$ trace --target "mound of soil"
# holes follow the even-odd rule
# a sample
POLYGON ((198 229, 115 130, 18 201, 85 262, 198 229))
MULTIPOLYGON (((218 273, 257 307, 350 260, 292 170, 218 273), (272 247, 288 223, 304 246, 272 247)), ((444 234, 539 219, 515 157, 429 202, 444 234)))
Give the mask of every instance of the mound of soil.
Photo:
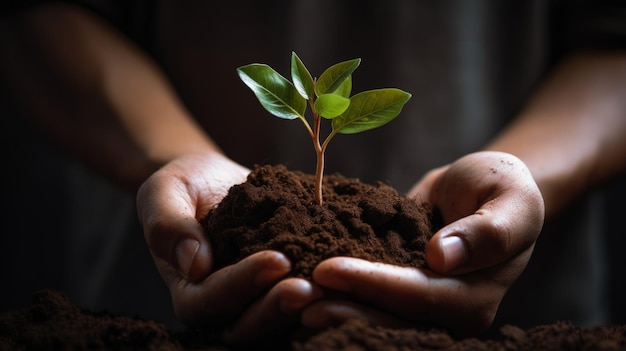
POLYGON ((291 276, 310 278, 313 268, 322 260, 336 256, 349 256, 404 266, 425 267, 424 253, 427 242, 439 226, 438 214, 427 204, 401 196, 391 187, 383 183, 369 184, 337 174, 325 176, 323 184, 324 205, 318 205, 314 198, 314 176, 296 171, 290 171, 282 165, 274 166, 266 165, 254 168, 245 183, 234 186, 216 208, 212 209, 202 221, 212 242, 217 267, 227 266, 261 250, 270 249, 282 252, 289 257, 293 265, 291 276))
MULTIPOLYGON (((29 306, 0 315, 0 350, 142 350, 183 351, 229 351, 227 347, 191 332, 173 333, 157 322, 128 316, 111 315, 105 312, 93 312, 79 309, 62 293, 52 290, 45 290, 35 293, 29 306)), ((299 351, 362 350, 382 351, 419 350, 479 351, 486 350, 526 350, 530 351, 559 350, 609 350, 613 351, 626 350, 626 325, 602 326, 585 329, 579 328, 569 323, 560 322, 525 330, 509 325, 502 328, 498 339, 483 340, 475 338, 455 340, 443 330, 390 329, 370 326, 359 320, 350 320, 338 327, 327 330, 300 342, 287 343, 287 350, 299 351)), ((270 344, 268 350, 283 350, 284 340, 276 340, 276 349, 270 344)))

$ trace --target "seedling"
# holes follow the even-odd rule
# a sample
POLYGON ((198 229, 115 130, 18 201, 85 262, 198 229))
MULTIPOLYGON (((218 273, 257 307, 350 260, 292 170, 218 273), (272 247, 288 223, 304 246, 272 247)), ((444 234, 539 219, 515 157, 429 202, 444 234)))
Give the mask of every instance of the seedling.
POLYGON ((352 75, 362 60, 358 58, 338 63, 326 69, 318 78, 314 79, 296 53, 292 51, 291 60, 291 75, 293 83, 265 64, 253 63, 236 69, 240 78, 253 92, 263 107, 274 116, 285 119, 298 119, 302 121, 312 139, 317 158, 315 177, 315 201, 321 206, 323 202, 322 186, 325 152, 331 139, 337 134, 353 134, 373 129, 388 123, 400 113, 404 105, 412 95, 397 88, 386 88, 366 91, 350 96, 352 88, 352 75), (321 142, 321 118, 331 120, 332 131, 321 142), (308 103, 312 112, 312 126, 305 117, 308 103))

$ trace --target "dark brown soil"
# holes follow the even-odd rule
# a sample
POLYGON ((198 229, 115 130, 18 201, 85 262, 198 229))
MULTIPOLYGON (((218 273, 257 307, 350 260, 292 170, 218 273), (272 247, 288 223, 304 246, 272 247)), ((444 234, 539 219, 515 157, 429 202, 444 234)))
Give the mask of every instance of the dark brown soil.
MULTIPOLYGON (((34 293, 31 305, 0 315, 0 350, 99 350, 228 351, 227 347, 208 341, 203 342, 194 333, 172 333, 159 323, 134 317, 113 315, 102 312, 96 313, 79 309, 61 293, 50 289, 34 293)), ((313 336, 306 341, 292 344, 291 351, 329 351, 333 350, 360 351, 440 350, 459 351, 472 350, 477 351, 514 350, 537 351, 584 350, 611 351, 626 350, 626 325, 602 326, 587 329, 579 328, 569 323, 560 322, 527 330, 508 325, 502 328, 498 339, 479 339, 475 338, 456 340, 442 330, 419 331, 412 329, 392 329, 369 326, 359 320, 351 320, 338 327, 313 336)), ((269 350, 276 350, 269 345, 269 350)))
POLYGON ((125 316, 113 316, 106 313, 95 313, 81 310, 62 294, 52 290, 43 290, 32 295, 32 302, 29 306, 0 316, 0 350, 160 350, 181 350, 180 345, 163 325, 153 322, 125 316))
POLYGON ((324 201, 322 207, 316 204, 314 198, 314 179, 312 175, 287 170, 284 166, 257 166, 249 176, 246 183, 232 187, 227 195, 217 208, 211 210, 203 221, 213 245, 217 267, 226 266, 263 249, 273 249, 285 253, 293 263, 292 276, 310 278, 313 269, 321 260, 336 256, 349 256, 406 266, 425 267, 424 252, 427 242, 434 232, 438 222, 429 206, 399 195, 391 186, 382 183, 368 184, 336 174, 325 176, 323 189, 324 201))
MULTIPOLYGON (((283 166, 256 167, 246 183, 232 188, 226 198, 202 220, 216 249, 216 263, 220 266, 229 265, 259 250, 272 249, 284 252, 293 262, 292 276, 310 278, 312 270, 320 260, 333 256, 344 255, 408 266, 425 267, 424 252, 428 239, 440 224, 436 212, 426 206, 401 196, 389 186, 382 183, 369 185, 337 175, 326 176, 324 186, 324 206, 316 205, 313 198, 313 179, 310 175, 289 171, 283 166)), ((58 291, 44 290, 33 295, 32 303, 22 309, 0 315, 0 350, 229 350, 211 337, 212 332, 188 331, 174 334, 157 322, 133 317, 112 315, 105 312, 96 313, 80 309, 58 291)), ((303 340, 277 340, 263 349, 286 349, 295 351, 358 350, 472 350, 626 350, 626 326, 610 326, 582 329, 568 323, 557 323, 524 330, 509 325, 502 328, 498 339, 455 339, 443 329, 393 329, 370 326, 359 320, 351 320, 303 340)))
POLYGON ((578 328, 569 323, 562 322, 536 327, 526 331, 511 325, 506 325, 500 328, 500 339, 484 340, 473 338, 455 340, 449 334, 442 330, 417 331, 412 329, 393 329, 369 326, 360 320, 350 320, 339 327, 319 334, 312 337, 304 343, 294 345, 294 350, 301 351, 334 350, 368 350, 377 351, 424 350, 473 351, 518 350, 538 351, 547 350, 561 351, 566 350, 624 350, 626 346, 626 325, 616 326, 607 326, 584 329, 578 328))

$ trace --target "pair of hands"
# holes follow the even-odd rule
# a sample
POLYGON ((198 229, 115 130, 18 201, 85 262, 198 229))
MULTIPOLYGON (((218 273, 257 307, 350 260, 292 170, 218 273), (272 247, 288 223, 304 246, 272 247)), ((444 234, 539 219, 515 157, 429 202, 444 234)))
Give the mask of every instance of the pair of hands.
POLYGON ((530 257, 544 220, 544 206, 541 194, 527 167, 516 157, 505 153, 485 151, 468 155, 447 166, 430 171, 408 194, 440 208, 446 226, 436 233, 430 241, 426 254, 429 269, 408 268, 345 257, 332 258, 320 263, 313 273, 313 281, 285 277, 290 269, 290 261, 280 252, 265 251, 254 254, 236 264, 214 271, 212 266, 211 245, 197 220, 224 197, 231 186, 243 182, 249 170, 218 154, 184 156, 173 161, 152 175, 140 188, 137 198, 138 212, 147 242, 157 267, 169 289, 177 317, 186 324, 227 326, 222 338, 228 344, 254 343, 278 334, 320 329, 353 317, 365 318, 376 324, 391 326, 407 326, 419 324, 439 325, 463 335, 478 334, 489 327, 506 292, 523 271, 530 257))

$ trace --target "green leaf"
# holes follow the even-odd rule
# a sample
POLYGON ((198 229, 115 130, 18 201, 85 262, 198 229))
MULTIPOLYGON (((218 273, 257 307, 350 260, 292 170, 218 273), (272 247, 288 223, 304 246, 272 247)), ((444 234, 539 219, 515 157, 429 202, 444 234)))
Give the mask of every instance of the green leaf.
POLYGON ((316 100, 314 104, 315 109, 318 114, 325 118, 330 119, 334 118, 342 114, 349 107, 350 103, 350 99, 339 95, 333 94, 324 94, 319 96, 316 100))
POLYGON ((395 88, 387 88, 367 91, 352 96, 349 108, 340 116, 332 120, 332 127, 334 131, 344 134, 352 134, 374 129, 387 123, 396 117, 401 111, 405 103, 411 98, 411 94, 395 88))
POLYGON ((332 93, 334 94, 342 96, 346 98, 349 98, 352 90, 352 76, 350 76, 332 93))
POLYGON ((358 58, 338 63, 330 67, 323 72, 318 79, 315 86, 315 93, 319 96, 326 93, 334 93, 339 87, 354 71, 359 65, 362 59, 358 58))
POLYGON ((269 112, 275 116, 285 119, 303 118, 304 113, 306 109, 306 101, 298 92, 292 83, 267 65, 254 63, 237 68, 237 72, 240 78, 253 92, 263 107, 269 112))
POLYGON ((297 90, 302 97, 308 100, 312 98, 314 93, 313 88, 313 79, 309 71, 295 52, 292 52, 291 66, 291 70, 292 80, 297 90))

